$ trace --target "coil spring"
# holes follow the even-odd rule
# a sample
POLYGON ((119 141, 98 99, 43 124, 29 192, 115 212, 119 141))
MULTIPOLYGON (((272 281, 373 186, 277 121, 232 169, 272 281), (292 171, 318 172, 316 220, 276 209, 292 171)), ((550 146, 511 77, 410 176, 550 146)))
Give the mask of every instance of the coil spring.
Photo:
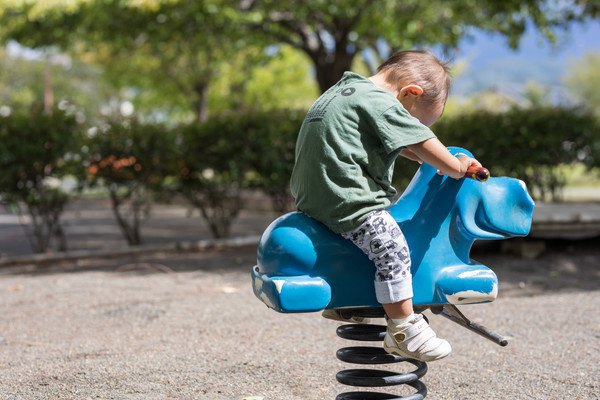
MULTIPOLYGON (((337 382, 351 386, 362 387, 377 387, 403 385, 408 385, 416 389, 416 393, 402 397, 393 394, 376 392, 346 392, 338 395, 335 400, 390 400, 394 399, 413 400, 423 400, 428 392, 425 386, 419 379, 423 377, 427 371, 426 363, 411 359, 389 354, 381 347, 354 346, 339 349, 336 354, 338 359, 345 362, 364 365, 385 364, 407 362, 412 364, 417 368, 410 372, 400 373, 370 369, 349 369, 340 371, 336 375, 337 382)), ((360 341, 383 341, 387 326, 368 324, 347 324, 338 327, 336 332, 338 336, 344 339, 360 341)), ((352 317, 378 318, 385 316, 382 308, 368 308, 362 309, 344 310, 343 316, 347 318, 352 317)))

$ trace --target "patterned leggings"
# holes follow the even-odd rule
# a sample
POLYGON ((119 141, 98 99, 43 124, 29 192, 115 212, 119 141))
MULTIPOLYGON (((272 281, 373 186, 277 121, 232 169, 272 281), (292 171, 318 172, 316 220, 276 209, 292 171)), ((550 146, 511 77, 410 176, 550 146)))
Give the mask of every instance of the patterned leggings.
POLYGON ((357 228, 349 232, 345 232, 340 235, 351 241, 363 251, 376 266, 375 282, 375 291, 378 302, 383 304, 396 303, 413 297, 410 255, 406 240, 398 225, 389 212, 385 210, 378 210, 369 214, 364 222, 357 228))

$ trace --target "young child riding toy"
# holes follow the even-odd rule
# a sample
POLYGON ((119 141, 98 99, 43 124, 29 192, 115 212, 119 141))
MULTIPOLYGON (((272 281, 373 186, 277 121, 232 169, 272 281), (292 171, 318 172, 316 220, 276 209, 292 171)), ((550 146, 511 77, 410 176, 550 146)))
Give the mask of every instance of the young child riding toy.
POLYGON ((448 95, 451 81, 447 66, 428 51, 412 50, 395 53, 379 67, 376 74, 368 78, 347 71, 340 81, 323 94, 310 108, 300 131, 296 147, 296 160, 291 180, 291 188, 298 210, 325 224, 329 229, 351 241, 363 251, 375 265, 376 271, 374 282, 377 301, 382 304, 388 319, 384 347, 387 352, 423 361, 438 360, 450 354, 452 346, 445 340, 438 338, 422 315, 413 313, 411 263, 407 243, 399 226, 387 210, 397 193, 391 183, 394 163, 398 155, 419 162, 425 162, 438 169, 438 173, 457 179, 463 178, 470 166, 482 166, 478 161, 463 154, 452 155, 429 128, 442 115, 448 95))

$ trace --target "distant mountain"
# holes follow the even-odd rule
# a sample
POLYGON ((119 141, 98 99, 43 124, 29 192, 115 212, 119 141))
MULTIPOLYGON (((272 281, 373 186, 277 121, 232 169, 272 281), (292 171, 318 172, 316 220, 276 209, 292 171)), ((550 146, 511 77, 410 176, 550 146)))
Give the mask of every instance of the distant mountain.
POLYGON ((467 67, 455 80, 453 91, 454 96, 466 96, 486 89, 497 89, 507 92, 519 92, 527 81, 534 81, 557 92, 565 91, 563 80, 572 63, 590 52, 600 52, 600 21, 596 20, 581 24, 574 24, 568 32, 556 32, 558 43, 553 46, 534 29, 529 29, 522 39, 519 47, 516 51, 509 48, 505 38, 497 34, 475 31, 472 39, 464 40, 455 54, 456 61, 465 62, 467 67))

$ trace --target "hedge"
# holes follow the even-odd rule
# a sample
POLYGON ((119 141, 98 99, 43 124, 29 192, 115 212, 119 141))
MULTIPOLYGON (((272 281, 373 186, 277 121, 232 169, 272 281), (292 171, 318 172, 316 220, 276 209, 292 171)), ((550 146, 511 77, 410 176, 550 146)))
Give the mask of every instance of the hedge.
POLYGON ((35 252, 45 252, 53 247, 57 250, 66 250, 66 238, 59 219, 72 194, 64 190, 62 180, 67 176, 75 176, 82 180, 84 173, 81 156, 82 144, 82 129, 73 115, 57 108, 48 113, 44 112, 41 107, 32 107, 32 110, 15 112, 0 119, 0 201, 9 205, 19 214, 28 214, 32 222, 31 244, 35 252))
MULTIPOLYGON (((201 211, 215 237, 223 237, 229 234, 231 224, 242 207, 242 192, 248 189, 262 190, 271 197, 275 209, 282 214, 290 204, 289 179, 293 167, 295 142, 305 114, 304 110, 280 110, 217 115, 202 125, 195 123, 172 128, 156 124, 143 124, 135 120, 107 122, 90 130, 79 125, 73 116, 58 110, 49 116, 36 109, 26 114, 16 114, 0 118, 0 199, 13 205, 25 204, 34 221, 34 232, 38 238, 37 251, 45 251, 53 234, 59 240, 59 247, 65 247, 59 217, 69 197, 56 187, 47 183, 54 178, 59 180, 68 175, 78 177, 82 183, 87 172, 90 184, 104 184, 109 190, 116 216, 129 243, 140 243, 139 226, 148 213, 150 201, 159 195, 170 194, 174 190, 180 193, 201 211), (125 201, 130 202, 131 220, 127 221, 121 208, 125 201)), ((557 199, 565 183, 564 166, 579 162, 597 171, 600 166, 600 124, 593 115, 577 109, 550 107, 525 108, 501 113, 481 111, 442 119, 432 128, 444 144, 468 148, 496 176, 512 176, 524 180, 537 197, 557 199)), ((396 163, 395 183, 399 190, 411 179, 419 164, 400 158, 396 163)))
POLYGON ((145 220, 149 218, 153 200, 163 195, 170 176, 174 174, 176 156, 175 151, 175 138, 173 132, 161 124, 145 124, 133 119, 112 120, 106 121, 101 127, 93 129, 87 138, 88 151, 87 164, 88 185, 102 185, 108 189, 113 213, 124 237, 130 245, 138 245, 143 243, 140 229, 145 220))
POLYGON ((178 158, 181 164, 178 177, 180 193, 199 209, 215 238, 228 236, 231 224, 242 207, 242 193, 244 189, 261 189, 271 197, 275 209, 282 213, 290 200, 288 186, 294 159, 295 139, 305 112, 286 110, 265 112, 252 112, 237 114, 224 114, 213 117, 202 125, 194 124, 179 128, 181 140, 178 147, 178 158))
POLYGON ((497 176, 508 176, 523 179, 539 199, 559 199, 561 190, 566 183, 559 167, 576 163, 582 163, 590 169, 600 167, 600 125, 597 119, 591 114, 578 109, 553 107, 538 107, 526 109, 515 108, 507 112, 497 113, 481 111, 440 120, 433 128, 436 133, 445 144, 460 146, 468 149, 497 176))

